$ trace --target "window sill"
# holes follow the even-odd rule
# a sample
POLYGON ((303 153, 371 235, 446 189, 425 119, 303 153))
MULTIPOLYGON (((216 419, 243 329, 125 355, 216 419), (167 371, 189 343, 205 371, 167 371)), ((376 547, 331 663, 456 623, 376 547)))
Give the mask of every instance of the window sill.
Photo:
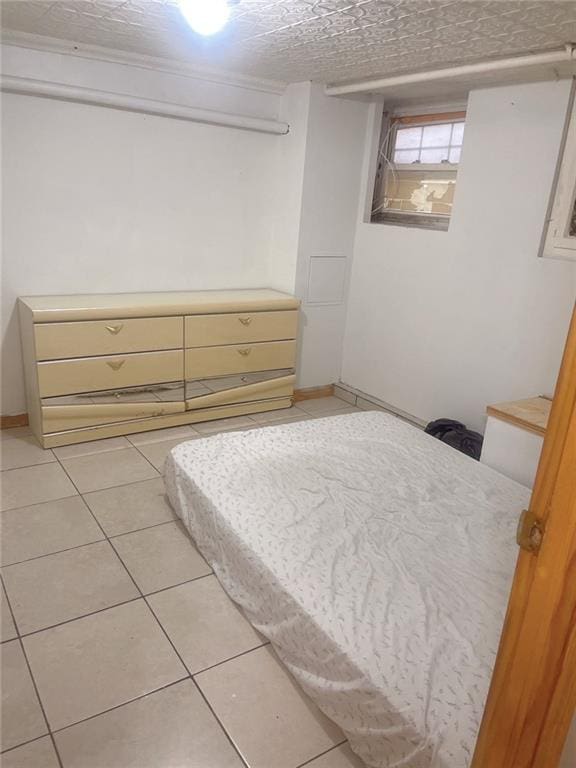
POLYGON ((444 215, 387 212, 375 214, 370 220, 371 224, 386 224, 396 226, 442 231, 448 231, 450 220, 450 216, 444 215))

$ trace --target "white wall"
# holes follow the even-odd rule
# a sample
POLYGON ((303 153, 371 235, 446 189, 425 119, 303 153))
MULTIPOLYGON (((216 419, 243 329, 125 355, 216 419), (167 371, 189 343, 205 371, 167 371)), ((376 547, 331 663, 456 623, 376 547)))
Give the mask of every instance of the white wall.
POLYGON ((299 347, 299 387, 311 387, 336 382, 340 373, 347 298, 348 273, 353 251, 358 197, 360 193, 361 172, 368 111, 368 103, 327 97, 320 84, 305 84, 308 91, 308 113, 299 225, 298 258, 296 269, 296 294, 302 299, 301 336, 299 347), (322 296, 311 292, 309 278, 312 265, 320 276, 315 282, 321 290, 322 296), (343 291, 338 290, 339 276, 343 276, 343 291))
MULTIPOLYGON (((475 91, 470 94, 462 159, 459 170, 454 211, 448 233, 360 222, 357 227, 341 380, 422 419, 452 417, 482 429, 485 404, 552 392, 574 299, 576 264, 536 258, 568 103, 569 80, 475 91)), ((375 109, 366 144, 371 147, 378 120, 375 109)), ((369 170, 368 155, 364 167, 365 192, 369 170)))
MULTIPOLYGON (((15 300, 24 294, 257 287, 271 285, 288 290, 294 289, 296 255, 286 269, 276 269, 273 246, 277 150, 281 137, 39 98, 6 94, 2 96, 3 262, 2 329, 3 351, 3 415, 26 411, 15 300)), ((163 92, 164 98, 211 108, 276 118, 282 101, 278 94, 218 84, 211 86, 180 76, 152 74, 147 70, 44 53, 8 51, 4 71, 29 75, 46 73, 48 79, 123 91, 156 98, 163 92)))

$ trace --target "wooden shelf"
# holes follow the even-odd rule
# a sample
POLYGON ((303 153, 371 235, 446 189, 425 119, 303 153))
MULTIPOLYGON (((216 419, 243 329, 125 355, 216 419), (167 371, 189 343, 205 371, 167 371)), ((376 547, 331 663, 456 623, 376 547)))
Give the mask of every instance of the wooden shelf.
POLYGON ((548 422, 552 401, 544 396, 537 397, 514 401, 500 403, 488 406, 487 411, 488 415, 514 425, 542 436, 545 434, 548 422))

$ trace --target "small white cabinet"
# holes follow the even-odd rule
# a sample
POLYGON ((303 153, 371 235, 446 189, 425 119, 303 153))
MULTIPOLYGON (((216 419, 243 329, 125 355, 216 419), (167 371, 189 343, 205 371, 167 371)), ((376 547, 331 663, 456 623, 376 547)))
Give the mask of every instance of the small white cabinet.
POLYGON ((551 405, 551 401, 543 396, 529 399, 492 405, 487 408, 488 417, 482 449, 481 462, 524 485, 531 488, 534 483, 551 405))

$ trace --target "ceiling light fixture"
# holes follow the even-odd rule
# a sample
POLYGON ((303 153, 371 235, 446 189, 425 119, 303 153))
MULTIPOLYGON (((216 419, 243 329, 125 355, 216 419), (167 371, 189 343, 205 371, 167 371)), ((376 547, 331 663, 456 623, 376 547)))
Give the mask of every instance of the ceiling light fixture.
POLYGON ((190 27, 197 33, 204 36, 210 36, 220 31, 225 25, 229 18, 230 12, 229 3, 225 0, 179 0, 179 4, 180 10, 190 27))

